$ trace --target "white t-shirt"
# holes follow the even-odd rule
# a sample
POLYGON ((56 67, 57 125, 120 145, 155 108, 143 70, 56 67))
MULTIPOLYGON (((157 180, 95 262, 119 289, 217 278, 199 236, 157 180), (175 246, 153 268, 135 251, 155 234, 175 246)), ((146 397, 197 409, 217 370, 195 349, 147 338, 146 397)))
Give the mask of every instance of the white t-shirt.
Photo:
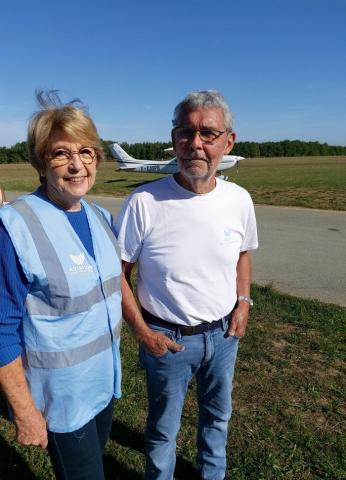
POLYGON ((211 322, 228 314, 233 308, 236 302, 236 269, 240 252, 254 249, 258 247, 256 223, 252 200, 247 191, 233 183, 217 179, 215 189, 206 194, 195 194, 181 187, 171 175, 136 189, 126 200, 115 222, 115 230, 117 234, 123 260, 132 263, 138 262, 138 273, 137 292, 141 304, 146 310, 167 321, 187 325, 195 325, 203 321, 211 322))

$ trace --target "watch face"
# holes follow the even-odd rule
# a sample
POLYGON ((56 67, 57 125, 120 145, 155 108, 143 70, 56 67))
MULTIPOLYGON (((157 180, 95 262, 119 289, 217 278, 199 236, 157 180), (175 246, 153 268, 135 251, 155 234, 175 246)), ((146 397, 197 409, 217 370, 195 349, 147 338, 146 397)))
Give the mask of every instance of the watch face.
POLYGON ((249 297, 241 295, 241 296, 238 297, 238 301, 243 301, 247 302, 250 306, 253 306, 253 300, 249 297))

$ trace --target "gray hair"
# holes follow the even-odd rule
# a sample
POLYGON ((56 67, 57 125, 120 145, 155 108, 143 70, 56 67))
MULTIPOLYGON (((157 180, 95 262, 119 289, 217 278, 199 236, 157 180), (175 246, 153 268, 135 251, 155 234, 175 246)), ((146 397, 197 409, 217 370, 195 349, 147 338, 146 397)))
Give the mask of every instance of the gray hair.
POLYGON ((229 106, 222 95, 217 90, 208 90, 204 91, 198 91, 189 93, 175 108, 172 123, 173 127, 177 127, 181 116, 184 111, 190 111, 199 108, 218 108, 222 109, 224 116, 225 126, 227 130, 232 131, 234 122, 233 115, 229 106))

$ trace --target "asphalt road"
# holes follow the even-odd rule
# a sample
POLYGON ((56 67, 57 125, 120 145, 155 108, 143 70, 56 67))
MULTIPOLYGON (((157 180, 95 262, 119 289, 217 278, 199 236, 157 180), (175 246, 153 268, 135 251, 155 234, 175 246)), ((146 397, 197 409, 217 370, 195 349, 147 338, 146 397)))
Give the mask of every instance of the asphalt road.
MULTIPOLYGON (((306 298, 315 298, 325 302, 346 306, 346 212, 330 211, 257 205, 256 210, 260 245, 258 250, 253 253, 253 281, 261 285, 271 284, 280 291, 306 298)), ((89 196, 116 215, 123 200, 118 198, 89 196)), ((6 192, 9 201, 19 194, 6 192)))

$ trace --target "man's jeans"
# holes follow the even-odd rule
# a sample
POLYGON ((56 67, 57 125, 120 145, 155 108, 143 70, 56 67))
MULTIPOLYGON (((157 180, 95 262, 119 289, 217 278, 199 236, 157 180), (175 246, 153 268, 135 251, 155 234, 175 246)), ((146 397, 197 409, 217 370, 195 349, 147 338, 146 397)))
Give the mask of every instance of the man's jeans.
POLYGON ((198 453, 197 462, 202 480, 223 480, 225 475, 226 460, 227 429, 232 410, 231 403, 232 382, 238 346, 238 338, 225 336, 228 323, 225 318, 221 328, 190 336, 181 336, 179 332, 149 323, 150 328, 164 333, 177 342, 185 346, 185 351, 173 353, 169 351, 160 357, 149 354, 141 347, 140 351, 141 365, 146 370, 149 405, 149 410, 145 435, 147 462, 145 480, 172 480, 174 471, 176 436, 180 427, 180 422, 183 405, 189 382, 194 375, 197 383, 197 395, 199 410, 199 416, 197 442, 198 453))

